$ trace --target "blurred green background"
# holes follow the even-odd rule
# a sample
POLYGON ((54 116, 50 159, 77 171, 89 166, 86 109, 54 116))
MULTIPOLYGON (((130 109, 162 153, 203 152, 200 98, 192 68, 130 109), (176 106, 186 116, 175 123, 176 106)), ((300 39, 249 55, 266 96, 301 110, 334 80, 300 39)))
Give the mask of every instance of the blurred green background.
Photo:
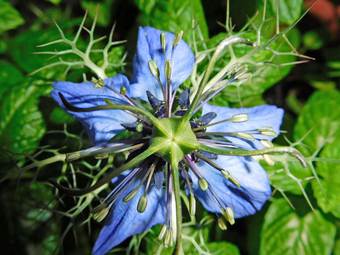
MULTIPOLYGON (((57 66, 32 74, 36 70, 54 61, 49 56, 33 54, 41 49, 36 46, 60 38, 54 21, 60 25, 68 37, 74 34, 87 9, 89 17, 87 21, 89 27, 98 9, 96 36, 108 35, 115 23, 114 40, 128 40, 110 51, 110 60, 113 64, 106 72, 110 75, 120 72, 131 73, 131 61, 135 48, 137 26, 148 25, 173 32, 184 30, 187 41, 192 45, 190 34, 193 16, 202 31, 202 40, 213 47, 225 33, 225 27, 227 2, 220 0, 88 0, 84 1, 40 0, 12 1, 0 0, 0 178, 0 244, 1 254, 89 254, 101 224, 91 220, 81 224, 90 214, 86 210, 75 218, 62 215, 76 204, 73 199, 56 193, 54 189, 43 182, 49 178, 59 176, 61 166, 57 165, 41 172, 21 172, 19 168, 33 157, 38 158, 54 152, 55 148, 71 149, 85 146, 89 144, 81 126, 59 108, 49 96, 52 81, 59 80, 81 81, 87 70, 79 69, 66 71, 64 66, 57 66)), ((219 230, 216 223, 198 225, 187 231, 201 231, 212 254, 279 255, 283 254, 304 255, 340 255, 340 96, 339 92, 340 68, 339 20, 340 12, 340 1, 267 0, 266 8, 268 20, 265 32, 268 38, 274 36, 277 16, 281 31, 291 25, 314 3, 313 7, 287 36, 298 52, 314 59, 302 64, 283 65, 276 69, 269 65, 254 76, 253 81, 241 88, 241 92, 237 96, 235 90, 226 90, 213 102, 224 105, 239 106, 241 98, 243 106, 251 106, 267 103, 278 105, 286 110, 283 128, 285 132, 276 142, 280 144, 296 144, 308 160, 309 165, 306 170, 294 163, 277 162, 273 165, 265 164, 273 184, 274 196, 262 211, 253 216, 240 220, 225 232, 219 230)), ((263 0, 230 0, 230 15, 236 31, 242 28, 250 18, 263 10, 263 0)), ((153 233, 149 233, 138 250, 131 249, 130 254, 154 254, 157 246, 153 233)), ((283 63, 298 61, 295 56, 286 56, 279 60, 283 63)), ((127 240, 116 253, 125 254, 129 245, 127 240)), ((293 49, 282 43, 275 48, 282 52, 293 49)), ((185 254, 199 254, 189 244, 185 254)), ((87 46, 85 36, 81 35, 79 46, 87 46)))

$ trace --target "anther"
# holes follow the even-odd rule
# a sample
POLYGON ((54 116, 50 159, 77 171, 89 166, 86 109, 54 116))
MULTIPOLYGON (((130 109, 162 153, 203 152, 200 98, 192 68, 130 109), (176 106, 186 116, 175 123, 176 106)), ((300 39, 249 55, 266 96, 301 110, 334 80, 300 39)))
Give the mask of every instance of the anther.
POLYGON ((164 243, 165 247, 168 247, 172 245, 172 232, 171 230, 167 230, 165 234, 164 243))
POLYGON ((248 115, 246 114, 236 114, 238 115, 233 115, 230 119, 231 122, 238 123, 248 121, 248 115))
POLYGON ((120 89, 120 94, 122 95, 126 95, 127 91, 126 87, 125 86, 121 86, 120 89))
POLYGON ((143 213, 145 211, 147 204, 147 197, 145 194, 141 196, 138 202, 137 206, 137 210, 139 213, 143 213))
POLYGON ((241 138, 252 141, 256 139, 252 136, 253 135, 246 133, 238 132, 233 134, 235 134, 235 136, 236 136, 240 138, 241 138))
POLYGON ((199 185, 202 191, 206 191, 208 189, 209 185, 207 181, 203 178, 200 178, 199 181, 199 185))
POLYGON ((237 180, 226 170, 222 170, 221 172, 223 176, 231 182, 238 187, 240 187, 241 186, 238 180, 237 180))
POLYGON ((219 228, 224 231, 227 230, 227 225, 223 217, 219 217, 217 221, 219 228))
POLYGON ((163 225, 159 234, 158 238, 159 240, 163 240, 164 237, 167 231, 167 226, 165 225, 163 225))
POLYGON ((136 131, 140 133, 143 131, 144 127, 143 123, 139 122, 138 122, 136 126, 136 131))
POLYGON ((224 209, 223 208, 222 213, 223 215, 228 222, 232 225, 235 223, 233 210, 229 207, 228 207, 224 209))
POLYGON ((96 88, 100 88, 104 87, 105 84, 103 79, 99 78, 99 79, 94 78, 96 77, 92 77, 91 81, 94 83, 96 88))
POLYGON ((108 208, 106 204, 104 204, 100 206, 96 208, 96 209, 93 213, 93 219, 97 221, 98 222, 99 222, 103 221, 109 212, 110 211, 109 206, 108 208))
POLYGON ((156 63, 154 60, 149 60, 148 65, 151 72, 153 76, 159 80, 160 76, 160 73, 156 63))
POLYGON ((163 31, 160 35, 160 38, 161 46, 163 50, 164 53, 166 49, 166 39, 165 34, 163 31))
POLYGON ((166 60, 165 67, 165 72, 167 81, 170 81, 171 79, 172 69, 171 64, 169 60, 166 60))
POLYGON ((184 31, 183 33, 182 29, 180 32, 175 35, 175 38, 173 42, 173 47, 176 47, 179 43, 183 36, 184 31))
POLYGON ((275 131, 271 128, 262 128, 257 130, 263 135, 274 137, 277 135, 275 131))
POLYGON ((134 198, 137 193, 139 189, 139 187, 138 187, 134 189, 127 194, 123 199, 124 202, 126 203, 130 201, 130 200, 134 198))
POLYGON ((191 216, 194 216, 196 213, 196 202, 195 198, 193 194, 190 194, 190 200, 189 205, 190 203, 190 207, 189 211, 191 216))

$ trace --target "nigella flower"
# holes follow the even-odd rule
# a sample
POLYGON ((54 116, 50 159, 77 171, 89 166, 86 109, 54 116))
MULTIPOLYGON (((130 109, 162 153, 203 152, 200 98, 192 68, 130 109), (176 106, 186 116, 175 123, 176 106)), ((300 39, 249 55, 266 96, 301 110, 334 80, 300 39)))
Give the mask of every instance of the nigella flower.
POLYGON ((227 223, 234 224, 234 219, 253 214, 261 208, 271 194, 271 190, 267 174, 260 165, 252 156, 275 152, 270 141, 278 135, 284 111, 274 106, 266 105, 250 108, 231 108, 214 106, 207 103, 212 97, 230 83, 238 79, 237 74, 231 74, 227 77, 221 75, 209 82, 209 69, 205 74, 199 86, 192 95, 188 89, 180 91, 179 87, 191 74, 195 64, 195 57, 188 45, 181 38, 181 33, 176 35, 149 27, 139 28, 137 51, 133 63, 133 75, 131 82, 122 74, 102 80, 77 84, 69 82, 55 82, 52 97, 67 111, 79 120, 85 127, 94 145, 87 153, 102 152, 116 153, 128 150, 129 155, 125 162, 88 190, 92 191, 110 180, 114 187, 100 208, 107 213, 106 222, 94 246, 93 255, 105 254, 130 236, 143 232, 157 224, 163 224, 160 236, 168 246, 176 243, 177 250, 181 250, 181 231, 182 213, 180 195, 181 188, 191 199, 190 213, 194 214, 196 198, 204 208, 218 217, 219 226, 225 230, 227 223), (130 137, 121 139, 118 135, 125 130, 129 131, 130 137))

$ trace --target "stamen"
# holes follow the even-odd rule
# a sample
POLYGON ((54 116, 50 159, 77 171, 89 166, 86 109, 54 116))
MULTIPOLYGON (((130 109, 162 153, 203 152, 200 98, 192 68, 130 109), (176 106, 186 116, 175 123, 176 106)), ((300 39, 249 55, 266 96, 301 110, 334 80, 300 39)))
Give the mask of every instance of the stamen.
POLYGON ((175 35, 175 38, 173 42, 173 47, 175 48, 181 40, 183 36, 184 32, 181 30, 180 32, 175 35))
POLYGON ((256 129, 263 135, 274 137, 277 136, 276 132, 271 128, 263 128, 259 129, 256 129))
POLYGON ((127 91, 126 87, 125 86, 121 86, 120 89, 120 94, 124 96, 126 95, 127 91))
POLYGON ((160 79, 160 72, 156 63, 154 60, 149 60, 148 64, 149 68, 150 71, 155 78, 159 81, 160 79))
POLYGON ((224 231, 227 230, 227 225, 224 218, 223 217, 219 217, 217 222, 220 229, 224 231))
POLYGON ((96 88, 103 88, 105 85, 104 80, 100 78, 98 79, 97 79, 94 77, 92 77, 91 82, 92 82, 94 83, 96 88))
POLYGON ((232 133, 230 134, 241 138, 244 139, 252 141, 256 140, 255 139, 255 137, 250 134, 246 133, 239 132, 237 133, 232 133))
POLYGON ((128 202, 135 197, 135 196, 138 192, 140 188, 140 186, 138 186, 138 187, 129 192, 123 199, 123 200, 126 204, 128 202))
POLYGON ((101 207, 98 207, 94 210, 93 215, 93 219, 97 221, 98 222, 99 222, 103 221, 108 214, 110 210, 110 207, 105 203, 104 203, 99 206, 101 207))
POLYGON ((171 64, 169 60, 166 60, 165 65, 165 73, 167 81, 168 82, 170 82, 172 73, 172 69, 171 64))
POLYGON ((249 119, 247 114, 239 114, 232 116, 230 119, 231 122, 237 123, 249 121, 247 120, 249 119))
POLYGON ((164 237, 167 231, 167 226, 166 225, 162 225, 162 227, 158 237, 159 240, 163 240, 164 237))
POLYGON ((233 210, 229 207, 225 208, 223 211, 222 209, 222 214, 228 222, 232 225, 235 223, 233 210))
POLYGON ((233 177, 230 173, 229 171, 223 169, 221 172, 224 177, 230 181, 235 185, 238 187, 240 187, 241 186, 238 180, 233 177))
POLYGON ((199 185, 202 191, 206 191, 208 189, 209 185, 207 181, 203 178, 200 178, 199 181, 199 185))
POLYGON ((136 126, 136 131, 140 133, 143 131, 144 127, 143 123, 142 122, 138 122, 136 126))
POLYGON ((161 46, 164 53, 166 49, 166 39, 165 34, 163 31, 160 35, 160 38, 161 46))
POLYGON ((137 210, 139 213, 143 213, 145 211, 147 204, 147 198, 146 194, 143 194, 140 198, 137 205, 137 210))
POLYGON ((211 160, 207 158, 201 154, 199 153, 194 154, 199 158, 207 163, 214 168, 220 171, 221 171, 222 175, 228 180, 238 187, 240 187, 241 186, 237 179, 232 176, 229 171, 228 171, 221 167, 211 160))

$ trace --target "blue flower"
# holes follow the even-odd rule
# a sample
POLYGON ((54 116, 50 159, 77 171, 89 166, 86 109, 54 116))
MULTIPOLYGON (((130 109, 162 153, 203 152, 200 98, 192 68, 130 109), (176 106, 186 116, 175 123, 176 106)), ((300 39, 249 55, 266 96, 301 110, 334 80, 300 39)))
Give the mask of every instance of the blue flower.
MULTIPOLYGON (((231 108, 209 105, 207 98, 211 98, 216 91, 213 84, 208 91, 198 90, 192 97, 188 89, 180 91, 179 87, 191 74, 195 64, 194 55, 190 48, 181 38, 181 34, 176 35, 149 27, 139 28, 137 50, 133 63, 133 75, 130 83, 122 74, 101 81, 80 83, 56 82, 53 86, 52 97, 67 111, 83 124, 94 144, 103 148, 128 141, 125 148, 134 156, 126 161, 123 166, 128 166, 125 172, 111 180, 115 187, 103 203, 109 211, 105 224, 99 235, 93 250, 94 255, 105 254, 128 237, 143 232, 157 224, 163 224, 160 236, 167 246, 179 241, 181 216, 179 209, 178 183, 191 198, 197 198, 206 209, 220 218, 225 217, 219 222, 234 224, 234 219, 253 214, 261 208, 271 194, 270 184, 266 172, 252 156, 261 155, 271 150, 271 140, 278 135, 284 111, 274 106, 265 105, 251 108, 231 108), (115 140, 114 136, 125 130, 132 132, 131 139, 115 140)), ((220 82, 237 80, 235 74, 230 77, 220 77, 220 82)), ((119 167, 120 172, 125 167, 119 167)))

